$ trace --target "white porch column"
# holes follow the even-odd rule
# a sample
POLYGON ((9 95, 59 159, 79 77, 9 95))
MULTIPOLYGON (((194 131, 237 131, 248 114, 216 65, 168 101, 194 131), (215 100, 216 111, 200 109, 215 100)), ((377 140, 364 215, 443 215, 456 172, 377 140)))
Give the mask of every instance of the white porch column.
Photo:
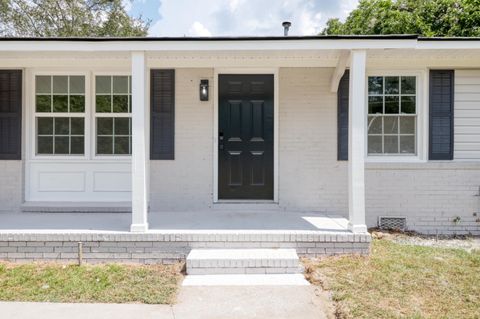
POLYGON ((366 50, 352 50, 351 55, 350 80, 349 83, 349 137, 348 178, 349 200, 349 229, 354 232, 366 232, 367 230, 365 219, 365 152, 366 108, 366 50))
POLYGON ((149 183, 149 111, 147 93, 147 74, 145 52, 131 52, 132 96, 132 217, 131 232, 144 232, 148 230, 148 221, 147 217, 148 211, 149 183))

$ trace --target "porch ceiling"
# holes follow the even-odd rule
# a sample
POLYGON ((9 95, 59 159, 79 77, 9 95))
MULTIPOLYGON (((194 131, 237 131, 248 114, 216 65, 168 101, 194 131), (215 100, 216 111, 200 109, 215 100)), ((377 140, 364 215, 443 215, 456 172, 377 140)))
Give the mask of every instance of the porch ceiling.
MULTIPOLYGON (((186 50, 162 51, 148 51, 147 56, 147 64, 152 67, 257 67, 335 67, 340 57, 349 50, 335 49, 268 50, 250 50, 244 49, 235 51, 221 50, 190 51, 186 50)), ((48 67, 69 68, 82 67, 86 65, 93 67, 110 67, 130 69, 130 52, 122 51, 69 52, 49 51, 4 51, 0 50, 0 67, 48 67)), ((438 66, 463 67, 480 67, 480 49, 455 49, 450 49, 369 49, 367 55, 367 68, 377 68, 383 64, 387 66, 392 63, 398 65, 403 64, 407 67, 417 67, 421 65, 432 67, 438 66)))

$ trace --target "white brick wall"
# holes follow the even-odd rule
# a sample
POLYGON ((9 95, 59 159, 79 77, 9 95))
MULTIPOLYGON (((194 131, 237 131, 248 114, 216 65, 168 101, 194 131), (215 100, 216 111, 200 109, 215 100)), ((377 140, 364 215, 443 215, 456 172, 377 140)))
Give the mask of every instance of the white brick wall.
POLYGON ((213 179, 213 97, 206 102, 199 102, 199 87, 200 79, 209 79, 210 87, 210 94, 213 94, 213 69, 177 69, 175 79, 175 105, 175 161, 163 160, 151 161, 151 187, 150 206, 152 212, 174 210, 206 210, 212 205, 213 179))
POLYGON ((376 224, 378 216, 406 216, 408 229, 434 233, 473 233, 480 234, 480 222, 476 222, 480 215, 480 197, 478 197, 480 184, 480 163, 452 162, 430 162, 426 163, 380 164, 367 163, 366 168, 366 191, 367 223, 371 226, 376 224), (456 217, 461 217, 458 225, 453 221, 456 217))
POLYGON ((23 196, 22 197, 23 191, 23 162, 19 160, 13 161, 8 160, 0 161, 0 212, 6 212, 19 211, 23 196))
POLYGON ((280 81, 279 98, 280 108, 279 175, 279 197, 280 205, 288 209, 321 211, 340 214, 347 216, 348 199, 347 194, 347 162, 337 162, 337 123, 336 94, 330 92, 330 80, 333 69, 329 68, 281 68, 279 77, 280 81))

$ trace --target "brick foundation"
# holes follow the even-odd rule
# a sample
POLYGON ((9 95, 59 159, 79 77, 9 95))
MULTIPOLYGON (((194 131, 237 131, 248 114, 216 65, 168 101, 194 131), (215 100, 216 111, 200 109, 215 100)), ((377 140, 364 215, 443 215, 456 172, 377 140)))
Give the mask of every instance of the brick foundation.
POLYGON ((318 257, 324 255, 349 254, 368 254, 371 238, 369 234, 333 233, 312 232, 258 233, 226 233, 204 234, 197 233, 167 234, 148 233, 144 234, 123 233, 111 234, 0 234, 0 259, 15 262, 47 261, 78 262, 79 242, 82 242, 83 256, 83 261, 87 263, 103 263, 107 262, 140 263, 144 264, 161 263, 166 264, 184 260, 192 248, 295 248, 299 256, 318 257))

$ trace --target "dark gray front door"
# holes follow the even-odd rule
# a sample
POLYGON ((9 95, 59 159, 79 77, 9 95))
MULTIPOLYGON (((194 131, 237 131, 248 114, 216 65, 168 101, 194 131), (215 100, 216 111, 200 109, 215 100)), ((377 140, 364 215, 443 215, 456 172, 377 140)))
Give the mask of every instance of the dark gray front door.
POLYGON ((258 199, 273 200, 273 147, 274 125, 274 86, 273 75, 230 75, 219 75, 219 135, 218 139, 219 155, 219 199, 258 199))

